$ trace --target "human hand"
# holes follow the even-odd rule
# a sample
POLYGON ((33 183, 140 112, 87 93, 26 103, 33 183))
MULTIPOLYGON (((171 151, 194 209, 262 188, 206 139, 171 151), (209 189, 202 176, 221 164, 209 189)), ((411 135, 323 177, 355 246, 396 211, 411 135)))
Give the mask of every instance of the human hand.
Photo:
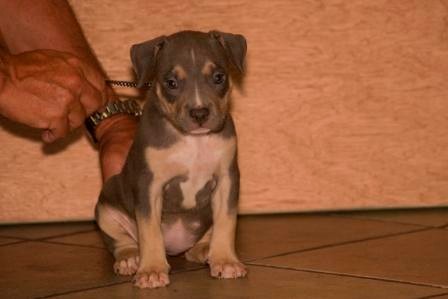
POLYGON ((119 173, 121 171, 128 154, 129 150, 134 138, 137 126, 137 119, 136 117, 123 114, 118 114, 101 122, 96 129, 95 135, 98 140, 100 159, 103 181, 105 182, 112 176, 119 173))
POLYGON ((59 138, 66 136, 69 132, 82 125, 86 117, 106 104, 107 94, 103 75, 95 68, 90 66, 73 55, 63 52, 51 50, 36 50, 15 55, 1 53, 0 68, 0 81, 3 79, 3 86, 0 82, 0 114, 14 121, 36 128, 43 129, 42 138, 45 142, 52 142, 59 138))

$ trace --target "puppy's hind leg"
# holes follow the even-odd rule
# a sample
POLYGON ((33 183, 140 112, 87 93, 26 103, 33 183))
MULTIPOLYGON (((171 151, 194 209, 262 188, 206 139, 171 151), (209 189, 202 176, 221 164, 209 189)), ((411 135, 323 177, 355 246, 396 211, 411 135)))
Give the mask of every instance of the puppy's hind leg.
POLYGON ((185 258, 189 261, 203 264, 207 263, 208 258, 210 241, 211 237, 212 228, 210 228, 198 242, 190 249, 185 253, 185 258))
POLYGON ((139 254, 137 240, 137 231, 135 221, 132 220, 123 212, 106 204, 98 204, 96 208, 96 216, 97 222, 103 234, 103 238, 108 248, 113 254, 115 258, 114 269, 115 273, 122 275, 132 275, 136 273, 139 265, 139 254))

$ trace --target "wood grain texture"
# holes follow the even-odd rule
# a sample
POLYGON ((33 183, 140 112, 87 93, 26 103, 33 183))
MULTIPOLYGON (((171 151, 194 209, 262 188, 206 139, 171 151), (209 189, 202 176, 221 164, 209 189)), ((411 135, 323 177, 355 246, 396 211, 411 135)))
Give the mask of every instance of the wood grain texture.
MULTIPOLYGON (((70 1, 93 48, 112 79, 132 79, 129 57, 129 45, 165 34, 187 29, 206 31, 216 29, 245 35, 248 41, 248 72, 243 91, 234 95, 234 114, 239 135, 240 164, 242 175, 242 191, 240 209, 241 213, 260 213, 278 211, 294 211, 446 205, 448 196, 448 85, 448 3, 442 0, 344 1, 294 1, 290 0, 252 1, 231 0, 223 1, 112 1, 70 1)), ((1 131, 0 163, 9 170, 1 174, 0 219, 7 221, 36 219, 87 218, 92 216, 92 208, 99 190, 99 181, 96 154, 83 139, 73 143, 67 150, 50 156, 41 153, 39 144, 1 131)))

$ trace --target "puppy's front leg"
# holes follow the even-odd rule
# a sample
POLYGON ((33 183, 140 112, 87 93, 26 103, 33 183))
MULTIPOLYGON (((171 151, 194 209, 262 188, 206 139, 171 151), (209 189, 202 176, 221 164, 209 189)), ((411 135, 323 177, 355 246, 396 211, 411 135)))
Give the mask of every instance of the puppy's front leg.
POLYGON ((154 183, 150 186, 149 195, 149 207, 149 211, 146 209, 140 209, 136 210, 136 217, 138 228, 140 259, 139 267, 135 278, 135 285, 141 288, 155 288, 165 286, 169 284, 169 265, 166 258, 163 237, 161 230, 161 222, 162 200, 161 187, 154 183))
POLYGON ((211 276, 219 278, 233 278, 244 277, 247 272, 244 265, 239 260, 235 251, 235 237, 237 214, 237 205, 239 189, 239 176, 238 167, 236 163, 236 159, 233 160, 232 166, 225 171, 219 180, 216 192, 212 200, 213 218, 213 229, 210 244, 210 248, 208 262, 210 266, 211 276))

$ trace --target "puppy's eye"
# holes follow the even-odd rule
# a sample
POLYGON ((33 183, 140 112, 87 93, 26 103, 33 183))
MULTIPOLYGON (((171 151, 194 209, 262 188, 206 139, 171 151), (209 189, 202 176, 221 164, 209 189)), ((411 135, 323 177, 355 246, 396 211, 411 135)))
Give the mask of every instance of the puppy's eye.
POLYGON ((219 85, 224 83, 226 79, 226 75, 224 73, 220 72, 215 72, 213 75, 213 80, 214 84, 219 85))
POLYGON ((178 87, 178 81, 174 78, 169 78, 165 80, 165 83, 164 81, 166 87, 170 89, 177 89, 178 87))

